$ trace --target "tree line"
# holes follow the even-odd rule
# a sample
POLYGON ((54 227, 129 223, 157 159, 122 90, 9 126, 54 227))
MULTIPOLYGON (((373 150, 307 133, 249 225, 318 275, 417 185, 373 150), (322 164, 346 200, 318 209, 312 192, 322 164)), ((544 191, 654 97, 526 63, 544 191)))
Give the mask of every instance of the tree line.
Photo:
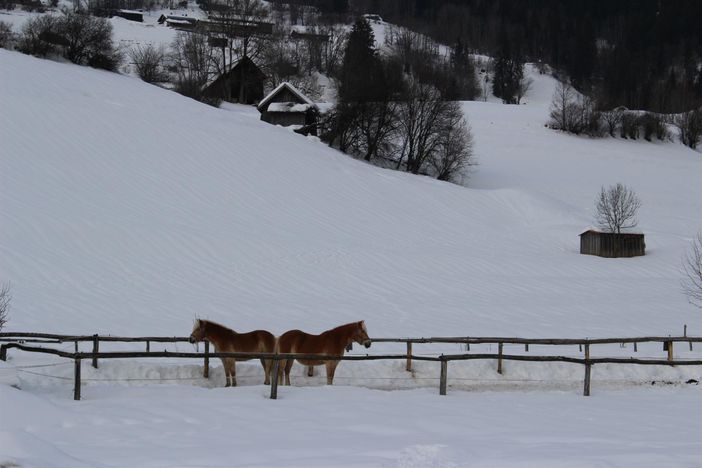
POLYGON ((610 109, 621 106, 660 113, 681 113, 702 105, 702 30, 698 25, 702 13, 702 2, 695 0, 660 1, 656 0, 525 0, 355 0, 352 5, 359 10, 377 12, 389 21, 407 26, 446 44, 452 44, 459 40, 472 51, 493 56, 521 57, 528 62, 548 64, 566 76, 577 90, 593 98, 600 109, 610 109))

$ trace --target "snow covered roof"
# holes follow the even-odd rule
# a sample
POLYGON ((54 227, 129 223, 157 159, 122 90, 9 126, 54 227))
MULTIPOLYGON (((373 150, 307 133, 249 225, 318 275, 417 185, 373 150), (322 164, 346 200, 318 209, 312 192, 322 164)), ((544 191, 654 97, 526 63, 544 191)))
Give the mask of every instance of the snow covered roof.
MULTIPOLYGON (((578 235, 582 235, 588 232, 605 233, 613 233, 607 229, 591 226, 589 226, 578 235)), ((645 234, 641 231, 633 228, 622 228, 621 231, 622 234, 634 234, 641 235, 645 234)))
POLYGON ((305 112, 314 106, 313 105, 307 104, 302 104, 291 102, 273 102, 268 107, 268 112, 305 112))
POLYGON ((284 89, 288 89, 292 93, 303 103, 312 106, 316 107, 313 101, 312 101, 294 86, 288 82, 282 82, 261 101, 258 106, 259 110, 263 108, 280 92, 284 89))

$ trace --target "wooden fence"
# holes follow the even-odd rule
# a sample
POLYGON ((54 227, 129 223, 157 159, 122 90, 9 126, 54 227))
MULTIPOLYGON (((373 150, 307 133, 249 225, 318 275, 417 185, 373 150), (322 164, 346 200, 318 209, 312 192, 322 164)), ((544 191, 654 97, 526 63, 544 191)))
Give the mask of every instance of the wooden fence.
POLYGON ((654 337, 575 339, 492 337, 443 337, 421 338, 373 338, 372 342, 401 343, 406 344, 406 353, 398 354, 327 356, 329 355, 253 353, 211 353, 206 341, 204 353, 157 351, 150 351, 150 343, 167 343, 190 342, 188 337, 124 337, 97 335, 76 336, 40 333, 0 333, 0 341, 7 342, 0 346, 0 360, 6 360, 8 349, 17 349, 27 352, 50 354, 74 360, 74 400, 81 400, 81 365, 83 360, 90 359, 93 367, 98 368, 98 359, 151 358, 191 358, 203 359, 203 377, 209 378, 209 358, 273 359, 270 399, 277 399, 279 361, 291 359, 337 360, 352 361, 383 360, 405 360, 407 371, 412 371, 412 361, 440 362, 439 395, 447 395, 448 363, 452 361, 483 360, 497 360, 497 373, 502 374, 503 361, 550 362, 564 362, 584 365, 583 395, 590 396, 592 366, 596 364, 622 364, 679 366, 702 365, 702 359, 674 359, 674 343, 687 343, 691 352, 695 343, 702 342, 702 337, 654 337), (660 342, 667 353, 666 359, 646 359, 606 357, 590 358, 590 347, 596 345, 633 343, 635 353, 638 343, 660 342), (452 354, 442 354, 438 356, 413 355, 413 344, 432 344, 463 344, 469 352, 471 344, 498 344, 498 353, 452 354), (504 344, 523 345, 527 353, 530 345, 577 345, 584 354, 582 358, 565 356, 535 356, 504 354, 503 350, 504 344), (100 342, 140 342, 145 344, 145 351, 100 352, 100 342), (46 347, 30 346, 25 343, 58 344, 74 342, 74 353, 46 347), (79 342, 92 342, 92 352, 79 352, 79 342))

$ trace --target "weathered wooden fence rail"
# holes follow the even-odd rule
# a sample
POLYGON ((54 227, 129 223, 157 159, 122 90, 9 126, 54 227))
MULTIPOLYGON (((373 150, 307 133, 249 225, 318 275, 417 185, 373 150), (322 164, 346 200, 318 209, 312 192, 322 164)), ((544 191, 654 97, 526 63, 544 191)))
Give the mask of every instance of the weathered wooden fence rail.
POLYGON ((421 338, 373 338, 372 342, 405 343, 407 352, 403 354, 353 355, 338 356, 298 354, 247 353, 209 353, 209 343, 205 342, 205 353, 158 351, 150 351, 150 342, 166 343, 189 342, 189 337, 126 337, 95 335, 76 336, 40 333, 0 333, 0 340, 7 343, 0 346, 0 360, 6 360, 8 349, 17 349, 27 352, 51 354, 74 360, 74 399, 80 400, 81 372, 81 361, 91 358, 93 367, 98 368, 98 359, 151 358, 193 358, 204 359, 203 377, 209 377, 209 358, 273 359, 273 371, 271 377, 271 399, 277 398, 279 361, 291 359, 340 360, 356 361, 377 360, 406 360, 406 370, 412 371, 412 360, 440 362, 439 392, 443 396, 447 393, 448 363, 452 361, 481 360, 497 360, 497 373, 502 373, 503 360, 534 362, 563 362, 584 365, 583 395, 590 396, 591 367, 596 364, 664 365, 675 366, 702 365, 702 359, 674 360, 673 344, 677 342, 687 342, 691 351, 693 342, 702 342, 702 337, 674 337, 668 336, 658 337, 571 339, 495 337, 443 337, 421 338), (590 358, 590 345, 634 343, 634 353, 637 349, 636 343, 658 342, 663 344, 667 354, 666 359, 645 359, 608 357, 590 358), (498 353, 444 354, 438 356, 412 355, 412 345, 416 343, 465 344, 468 351, 470 344, 498 344, 498 353), (504 344, 524 345, 528 353, 530 345, 579 345, 580 352, 584 348, 584 357, 511 355, 502 353, 504 344), (146 342, 146 351, 99 352, 100 341, 109 342, 146 342), (75 353, 45 347, 29 346, 24 343, 56 344, 56 343, 75 342, 75 353), (78 352, 78 342, 92 342, 92 352, 78 352))

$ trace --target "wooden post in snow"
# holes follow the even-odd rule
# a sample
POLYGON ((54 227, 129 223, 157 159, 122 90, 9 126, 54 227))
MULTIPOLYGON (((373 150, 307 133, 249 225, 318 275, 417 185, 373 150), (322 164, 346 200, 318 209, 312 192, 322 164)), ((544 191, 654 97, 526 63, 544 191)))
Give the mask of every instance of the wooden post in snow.
POLYGON ((94 368, 98 368, 98 359, 96 355, 99 351, 99 338, 98 334, 94 334, 96 335, 93 335, 93 351, 92 365, 94 368))
POLYGON ((591 372, 591 365, 588 360, 587 362, 586 360, 585 367, 584 388, 583 396, 590 396, 590 392, 591 372))
POLYGON ((277 399, 278 379, 278 375, 280 362, 278 358, 274 356, 273 363, 270 377, 271 381, 271 388, 270 399, 277 399))
POLYGON ((412 370, 412 345, 411 341, 406 343, 407 349, 406 370, 407 371, 411 372, 412 370))
POLYGON ((203 373, 203 377, 205 378, 209 378, 209 342, 205 341, 204 363, 203 373))
POLYGON ((81 398, 81 359, 77 357, 74 361, 74 400, 79 401, 81 398))
POLYGON ((447 366, 448 362, 442 356, 440 362, 441 366, 440 383, 440 395, 446 395, 447 389, 447 366))
POLYGON ((503 353, 503 344, 501 341, 498 345, 498 364, 497 371, 498 375, 503 373, 503 368, 502 370, 503 365, 503 361, 502 357, 503 353))

